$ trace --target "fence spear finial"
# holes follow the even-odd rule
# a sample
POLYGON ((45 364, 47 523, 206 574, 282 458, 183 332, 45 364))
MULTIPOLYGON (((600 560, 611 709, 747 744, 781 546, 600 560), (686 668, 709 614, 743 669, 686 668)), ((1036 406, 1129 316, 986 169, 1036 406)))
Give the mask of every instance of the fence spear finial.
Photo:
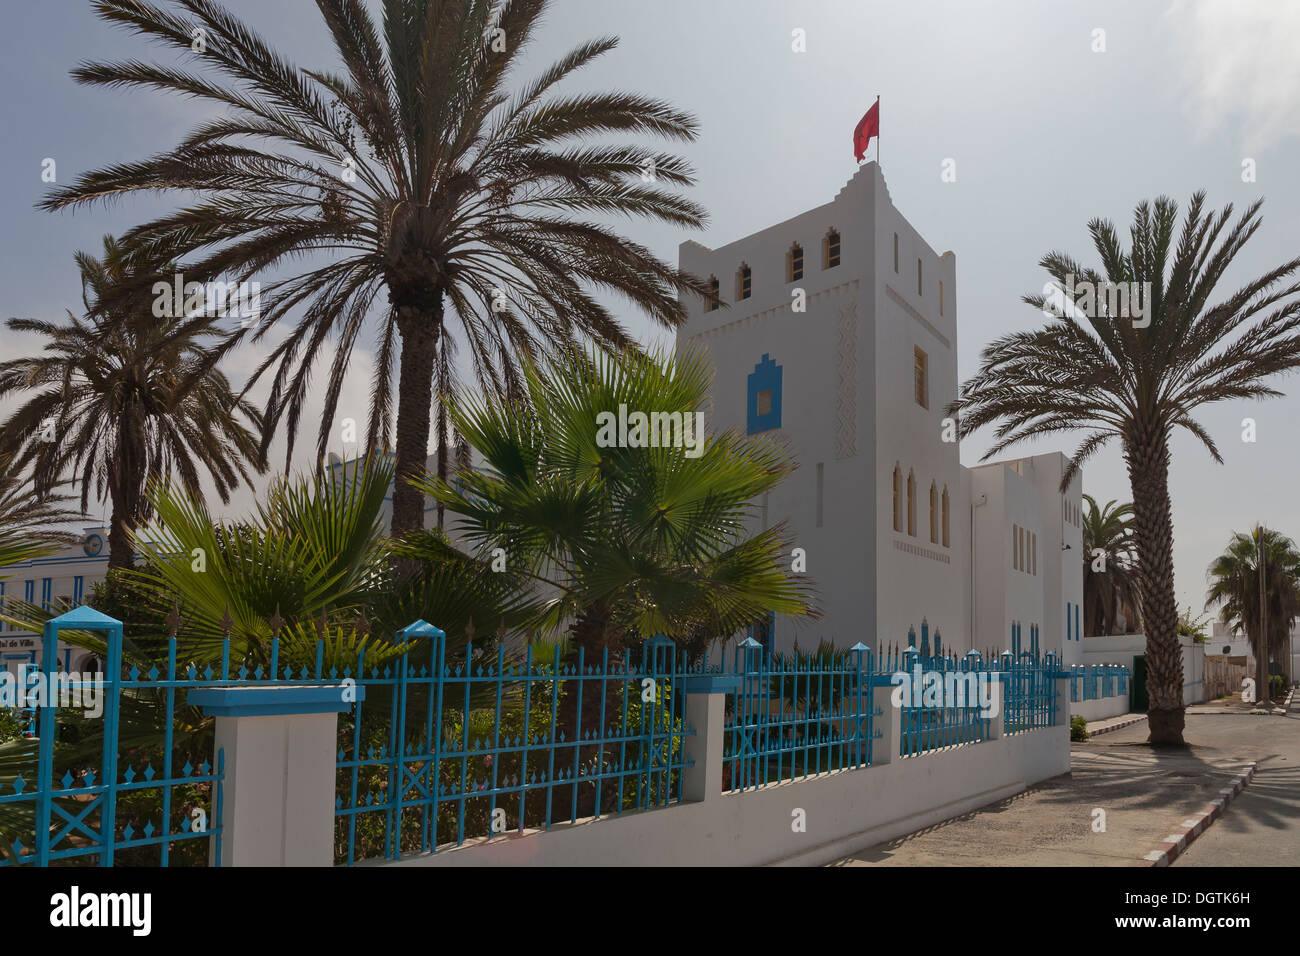
POLYGON ((168 629, 169 637, 173 639, 176 638, 179 627, 182 623, 182 619, 179 610, 178 601, 174 600, 172 608, 164 621, 168 629))
POLYGON ((284 621, 280 613, 280 604, 277 602, 274 613, 268 622, 272 630, 272 635, 273 639, 278 639, 279 632, 284 623, 284 621))

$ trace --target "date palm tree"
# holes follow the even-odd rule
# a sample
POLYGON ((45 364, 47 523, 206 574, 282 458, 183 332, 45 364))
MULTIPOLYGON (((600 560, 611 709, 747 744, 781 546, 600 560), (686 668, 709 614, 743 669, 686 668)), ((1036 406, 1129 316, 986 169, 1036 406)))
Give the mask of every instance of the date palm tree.
POLYGON ((131 284, 137 263, 115 240, 106 236, 102 260, 82 252, 76 257, 82 280, 85 317, 69 312, 67 323, 12 318, 6 323, 11 330, 37 333, 47 339, 41 355, 0 362, 0 399, 16 394, 29 395, 6 423, 0 442, 0 454, 13 456, 14 468, 31 468, 35 496, 40 500, 69 481, 80 486, 80 509, 86 511, 92 497, 111 503, 109 568, 122 568, 134 564, 130 533, 149 519, 151 511, 144 489, 150 480, 177 475, 191 495, 200 495, 205 475, 224 503, 241 481, 250 482, 249 462, 257 457, 258 409, 237 399, 226 377, 211 363, 215 330, 205 319, 153 315, 148 299, 120 299, 110 312, 101 303, 124 284, 131 284))
POLYGON ((1139 606, 1131 503, 1120 505, 1113 499, 1101 508, 1090 495, 1083 494, 1085 505, 1082 524, 1084 591, 1084 633, 1090 635, 1108 635, 1113 633, 1120 609, 1139 606))
POLYGON ((631 339, 597 294, 624 298, 670 329, 685 320, 679 292, 705 288, 598 219, 620 214, 698 228, 705 211, 674 191, 694 181, 683 159, 636 145, 592 142, 609 134, 645 134, 687 141, 696 137, 696 119, 664 102, 631 93, 554 93, 556 84, 617 46, 613 36, 584 42, 525 84, 513 74, 545 11, 547 0, 383 0, 378 23, 363 0, 316 0, 341 70, 299 68, 274 50, 255 31, 212 0, 96 0, 99 17, 169 46, 189 62, 179 65, 131 61, 84 64, 72 72, 81 84, 166 90, 220 109, 174 148, 142 161, 104 167, 53 193, 41 206, 58 210, 140 191, 184 195, 187 206, 137 227, 124 237, 166 259, 185 260, 185 277, 204 282, 220 275, 241 279, 286 265, 292 273, 264 286, 260 323, 233 333, 226 348, 249 336, 258 339, 297 306, 305 307, 253 377, 275 369, 264 421, 261 454, 284 419, 292 450, 311 370, 324 355, 332 355, 317 450, 323 460, 345 371, 362 332, 373 331, 378 349, 366 442, 370 452, 390 447, 393 365, 398 366, 393 533, 423 527, 423 500, 407 479, 425 468, 440 339, 457 331, 480 385, 502 397, 522 397, 519 361, 587 338, 625 348, 631 339))
POLYGON ((965 382, 948 412, 959 416, 962 436, 996 422, 995 440, 985 459, 1018 442, 1075 429, 1085 433, 1063 477, 1066 485, 1092 454, 1111 441, 1119 441, 1131 485, 1148 673, 1150 744, 1183 746, 1182 664, 1177 638, 1178 613, 1173 582, 1173 525, 1168 484, 1171 435, 1181 427, 1199 439, 1217 462, 1222 460, 1212 435, 1193 417, 1198 408, 1211 403, 1281 395, 1268 379, 1300 367, 1299 258, 1291 258, 1212 303, 1216 285, 1260 224, 1258 200, 1233 222, 1231 204, 1216 213, 1206 209, 1203 191, 1192 196, 1177 240, 1177 203, 1166 197, 1137 205, 1126 250, 1113 223, 1096 218, 1088 224, 1101 269, 1089 268, 1063 252, 1050 252, 1039 261, 1056 286, 1050 293, 1025 296, 1024 301, 1050 316, 1046 326, 1001 337, 984 349, 978 372, 965 382), (1106 308, 1096 304, 1107 283, 1138 283, 1141 306, 1129 318, 1119 313, 1120 295, 1102 295, 1106 308))
POLYGON ((1210 585, 1205 608, 1219 607, 1221 621, 1237 633, 1245 632, 1251 640, 1256 659, 1258 700, 1267 702, 1270 692, 1268 664, 1273 653, 1283 648, 1300 611, 1300 554, 1293 540, 1276 531, 1256 525, 1249 534, 1234 533, 1225 551, 1211 563, 1207 575, 1210 585), (1261 623, 1261 590, 1264 619, 1261 623))
POLYGON ((82 515, 67 507, 68 497, 57 492, 41 497, 36 496, 30 475, 22 475, 12 465, 12 456, 0 454, 0 578, 4 577, 3 568, 14 563, 56 552, 60 545, 74 541, 74 534, 59 527, 83 519, 82 515))

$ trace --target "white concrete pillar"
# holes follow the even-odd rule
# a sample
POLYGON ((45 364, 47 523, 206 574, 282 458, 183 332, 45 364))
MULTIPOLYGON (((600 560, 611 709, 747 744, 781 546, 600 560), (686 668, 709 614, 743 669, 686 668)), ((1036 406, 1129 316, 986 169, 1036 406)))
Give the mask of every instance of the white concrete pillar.
POLYGON ((986 739, 990 741, 999 740, 1004 735, 1005 721, 1005 685, 996 672, 989 676, 991 705, 994 715, 989 721, 986 739))
MULTIPOLYGON (((338 714, 364 698, 364 686, 287 686, 202 688, 191 691, 188 700, 216 718, 216 749, 224 754, 225 777, 222 787, 220 866, 333 866, 334 824, 338 714)), ((216 864, 217 840, 214 834, 209 853, 216 864)))
POLYGON ((872 686, 872 707, 879 713, 873 717, 873 736, 871 754, 871 766, 878 766, 901 760, 901 715, 892 700, 895 685, 885 684, 872 686))
POLYGON ((698 675, 681 678, 678 686, 685 695, 685 721, 695 732, 685 737, 684 747, 686 759, 694 764, 683 771, 682 800, 692 802, 705 802, 719 799, 722 794, 722 776, 725 733, 725 694, 739 691, 742 679, 737 675, 698 675))

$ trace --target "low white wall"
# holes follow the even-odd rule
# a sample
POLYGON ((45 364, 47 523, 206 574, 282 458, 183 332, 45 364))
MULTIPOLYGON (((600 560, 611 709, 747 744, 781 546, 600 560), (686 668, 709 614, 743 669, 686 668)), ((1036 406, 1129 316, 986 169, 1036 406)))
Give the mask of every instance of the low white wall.
POLYGON ((598 865, 704 866, 712 865, 821 864, 1023 791, 1027 785, 1070 771, 1068 724, 1053 727, 868 767, 657 809, 499 838, 393 862, 374 861, 373 865, 424 866, 534 865, 539 866, 598 865), (793 832, 792 823, 796 810, 803 810, 807 832, 793 832))
POLYGON ((1070 702, 1070 716, 1083 716, 1088 722, 1122 715, 1128 713, 1130 709, 1130 700, 1128 692, 1106 698, 1075 701, 1070 702))
MULTIPOLYGON (((1145 655, 1146 639, 1144 634, 1084 637, 1080 663, 1087 664, 1114 663, 1133 667, 1133 657, 1145 655)), ((1204 659, 1207 647, 1213 649, 1213 644, 1196 643, 1191 637, 1179 637, 1182 654, 1183 676, 1183 704, 1188 705, 1205 700, 1205 666, 1204 659)))

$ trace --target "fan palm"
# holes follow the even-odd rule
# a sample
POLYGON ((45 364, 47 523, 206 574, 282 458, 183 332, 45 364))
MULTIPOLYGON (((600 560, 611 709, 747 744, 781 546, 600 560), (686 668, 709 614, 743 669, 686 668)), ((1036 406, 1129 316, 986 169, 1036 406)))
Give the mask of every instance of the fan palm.
POLYGON ((1108 635, 1114 633, 1119 609, 1139 606, 1131 504, 1118 505, 1114 499, 1101 508, 1090 495, 1084 494, 1085 505, 1082 523, 1084 594, 1084 633, 1090 635, 1108 635))
POLYGON ((306 304, 291 330, 253 375, 276 368, 264 422, 262 454, 284 418, 292 450, 311 370, 324 351, 333 353, 317 447, 322 459, 345 372, 374 302, 383 294, 367 440, 370 451, 389 446, 393 363, 398 365, 394 534, 423 527, 423 501, 406 479, 426 465, 438 345, 454 318, 480 384, 502 396, 522 394, 518 361, 586 337, 617 346, 630 345, 628 334, 593 293, 606 292, 630 301, 668 328, 684 322, 683 289, 704 294, 703 285, 591 217, 624 214, 696 228, 705 213, 671 188, 692 183, 692 171, 680 158, 635 145, 600 145, 582 141, 606 134, 648 134, 691 141, 696 120, 663 102, 628 93, 552 94, 555 85, 617 45, 611 36, 582 44, 510 95, 508 81, 544 13, 547 0, 382 0, 382 27, 361 0, 316 0, 343 72, 299 69, 213 0, 179 0, 165 7, 140 0, 97 0, 98 16, 179 50, 192 68, 132 61, 81 65, 72 74, 79 83, 169 90, 223 109, 171 150, 143 161, 105 167, 50 195, 42 207, 60 209, 140 191, 178 192, 199 201, 135 228, 126 238, 170 259, 185 259, 186 277, 247 276, 305 257, 312 262, 266 289, 257 330, 236 330, 229 343, 263 334, 297 305, 306 304))
POLYGON ((1178 613, 1173 582, 1173 527, 1168 482, 1171 435, 1181 427, 1200 439, 1217 462, 1222 460, 1212 436, 1192 417, 1199 406, 1222 401, 1280 395, 1267 378, 1300 367, 1300 286, 1295 280, 1300 258, 1289 259, 1211 305, 1216 284, 1259 225, 1260 202, 1255 202, 1230 226, 1231 204, 1216 214, 1206 210, 1204 192, 1192 196, 1176 246, 1177 203, 1165 197, 1136 206, 1127 252, 1113 223, 1098 218, 1088 224, 1102 270, 1088 268, 1062 252, 1052 252, 1039 260, 1057 287, 1050 295, 1028 295, 1023 300, 1054 317, 1044 327, 1001 337, 984 350, 978 372, 965 382, 948 411, 959 416, 963 436, 989 424, 1000 423, 987 458, 1018 442, 1071 429, 1086 432, 1063 477, 1063 488, 1092 454, 1114 439, 1120 442, 1131 485, 1141 600, 1147 643, 1150 742, 1154 745, 1183 745, 1182 663, 1177 638, 1178 613), (1141 322, 1089 304, 1107 281, 1148 289, 1141 322))
POLYGON ((1257 525, 1250 534, 1234 533, 1226 550, 1211 563, 1207 575, 1210 585, 1205 608, 1219 606, 1221 621, 1237 633, 1246 632, 1253 645, 1257 667, 1257 686, 1260 700, 1267 700, 1269 691, 1268 664, 1274 653, 1283 647, 1300 611, 1300 553, 1291 539, 1276 531, 1257 525), (1264 620, 1261 627, 1261 591, 1263 598, 1264 620), (1264 567, 1261 572, 1261 549, 1264 567))
POLYGON ((135 279, 136 260, 109 236, 105 238, 102 260, 81 252, 77 257, 83 288, 84 318, 69 312, 67 324, 31 319, 8 319, 10 330, 37 333, 47 338, 43 355, 0 362, 0 398, 35 391, 11 416, 0 439, 0 453, 12 455, 17 468, 31 467, 36 498, 43 498, 70 478, 81 485, 80 509, 86 511, 91 497, 111 502, 109 568, 125 567, 134 563, 129 533, 151 517, 144 490, 149 481, 176 473, 190 493, 197 495, 205 474, 224 503, 241 481, 250 482, 248 462, 256 456, 259 413, 251 404, 237 400, 226 377, 212 363, 214 329, 202 319, 154 315, 145 298, 119 299, 120 309, 105 311, 101 304, 135 279))
POLYGON ((485 559, 497 547, 505 552, 508 567, 519 567, 553 595, 547 608, 549 625, 571 619, 574 646, 593 654, 608 646, 616 654, 636 640, 663 633, 698 657, 709 644, 773 613, 811 615, 810 589, 781 569, 785 530, 780 525, 748 535, 749 503, 782 481, 794 463, 769 443, 728 433, 706 438, 698 418, 699 453, 661 442, 659 447, 606 447, 598 435, 601 416, 623 410, 697 414, 708 393, 710 373, 699 355, 668 357, 627 352, 618 355, 574 353, 543 368, 527 366, 524 379, 533 416, 520 415, 513 405, 490 401, 455 401, 450 411, 457 428, 483 457, 485 468, 459 471, 453 483, 429 475, 415 483, 455 515, 464 540, 485 559))

